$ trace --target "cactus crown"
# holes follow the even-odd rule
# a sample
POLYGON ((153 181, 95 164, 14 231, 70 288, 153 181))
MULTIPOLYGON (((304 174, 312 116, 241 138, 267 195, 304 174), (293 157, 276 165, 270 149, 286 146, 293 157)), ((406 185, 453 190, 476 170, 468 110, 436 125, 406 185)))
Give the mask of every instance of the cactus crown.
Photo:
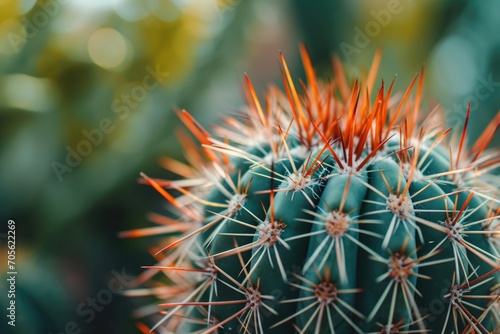
POLYGON ((384 81, 377 92, 373 89, 381 54, 376 54, 366 80, 355 81, 349 86, 338 59, 334 60, 335 78, 330 82, 318 82, 305 48, 300 47, 307 77, 300 94, 280 53, 285 92, 272 87, 261 103, 250 81, 246 76, 248 107, 240 117, 229 117, 210 134, 184 110, 178 115, 201 146, 186 135, 181 138, 189 165, 165 158, 162 165, 185 178, 175 181, 153 179, 143 174, 143 182, 152 186, 167 200, 171 211, 170 217, 152 216, 161 227, 124 232, 126 236, 162 234, 165 238, 156 254, 160 263, 149 268, 141 278, 162 301, 158 308, 163 312, 151 330, 170 330, 181 333, 405 333, 493 332, 500 325, 499 300, 499 221, 498 178, 487 173, 499 166, 500 158, 496 152, 487 153, 486 149, 500 123, 500 113, 469 150, 466 137, 470 107, 462 131, 446 130, 439 107, 423 116, 421 103, 424 70, 416 76, 404 94, 393 94, 394 80, 386 90, 384 81))

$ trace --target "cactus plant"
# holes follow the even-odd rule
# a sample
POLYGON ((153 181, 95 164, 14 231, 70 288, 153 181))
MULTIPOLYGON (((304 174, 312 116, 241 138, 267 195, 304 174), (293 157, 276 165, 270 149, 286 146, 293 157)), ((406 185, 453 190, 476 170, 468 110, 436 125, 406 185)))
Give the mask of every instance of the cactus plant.
POLYGON ((209 135, 185 110, 178 114, 196 140, 184 135, 182 139, 189 165, 164 158, 163 165, 185 179, 173 181, 151 178, 143 174, 143 182, 152 186, 167 200, 172 213, 170 217, 153 216, 161 226, 125 232, 127 236, 166 235, 156 253, 159 264, 147 267, 142 280, 152 288, 146 292, 160 297, 159 308, 163 313, 151 330, 165 329, 180 333, 397 333, 491 333, 499 328, 499 218, 498 178, 489 173, 500 164, 497 151, 487 152, 487 147, 500 123, 500 113, 475 143, 467 144, 468 109, 464 126, 456 132, 444 127, 444 118, 438 106, 429 113, 423 113, 422 98, 424 70, 417 74, 404 94, 393 94, 394 82, 373 90, 380 58, 378 52, 367 76, 348 85, 345 72, 338 59, 334 60, 335 76, 331 82, 318 81, 305 48, 300 46, 307 80, 299 92, 281 53, 284 92, 271 87, 262 105, 251 83, 246 76, 248 106, 240 117, 229 117, 209 135), (150 278, 161 273, 157 281, 150 278))

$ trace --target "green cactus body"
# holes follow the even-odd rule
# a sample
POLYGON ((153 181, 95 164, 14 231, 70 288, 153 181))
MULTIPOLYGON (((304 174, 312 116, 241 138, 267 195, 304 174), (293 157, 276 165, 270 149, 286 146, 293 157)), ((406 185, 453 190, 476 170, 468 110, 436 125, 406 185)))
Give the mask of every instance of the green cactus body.
MULTIPOLYGON (((223 141, 210 136, 185 113, 180 116, 203 144, 207 164, 196 167, 205 178, 201 185, 186 187, 172 181, 170 188, 181 191, 181 197, 173 198, 154 179, 145 179, 164 195, 184 222, 193 220, 184 213, 188 208, 194 217, 202 217, 174 243, 162 249, 171 263, 154 268, 176 283, 180 277, 192 286, 188 293, 163 298, 160 306, 166 313, 151 329, 165 328, 181 333, 420 333, 496 332, 499 325, 499 222, 498 180, 486 172, 499 164, 498 153, 482 154, 498 124, 493 124, 470 150, 465 148, 466 127, 451 140, 452 133, 441 128, 438 112, 425 120, 419 116, 423 71, 420 75, 416 97, 407 94, 395 104, 390 92, 381 87, 374 102, 370 102, 368 93, 373 91, 373 78, 364 86, 357 82, 349 89, 341 76, 329 84, 317 83, 307 55, 303 52, 309 88, 301 95, 297 92, 283 60, 286 95, 273 90, 263 110, 249 81, 249 109, 243 121, 233 120, 220 130, 223 141), (232 132, 238 138, 248 136, 247 142, 230 138, 232 132)), ((376 73, 376 60, 370 73, 376 73)))

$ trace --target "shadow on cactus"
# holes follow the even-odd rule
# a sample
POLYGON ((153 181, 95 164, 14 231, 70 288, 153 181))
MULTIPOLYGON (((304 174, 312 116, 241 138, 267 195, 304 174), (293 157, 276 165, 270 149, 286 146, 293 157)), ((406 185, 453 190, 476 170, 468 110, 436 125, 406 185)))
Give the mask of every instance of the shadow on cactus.
POLYGON ((130 291, 129 295, 154 294, 161 301, 137 314, 143 317, 153 310, 160 313, 151 327, 139 325, 145 332, 210 333, 492 333, 500 327, 499 298, 499 179, 488 173, 500 165, 499 152, 486 150, 500 122, 500 113, 475 143, 467 144, 468 110, 464 127, 456 131, 444 128, 444 118, 439 107, 423 115, 421 104, 424 71, 416 76, 404 94, 393 94, 393 84, 373 90, 380 56, 376 55, 366 79, 347 84, 344 71, 338 60, 334 61, 335 78, 330 82, 318 82, 305 48, 300 47, 307 78, 298 90, 281 55, 284 93, 273 87, 265 96, 265 104, 259 100, 250 80, 246 77, 248 106, 240 117, 228 117, 224 125, 216 127, 213 135, 204 130, 185 110, 178 114, 200 145, 187 136, 182 140, 189 165, 165 158, 164 166, 185 179, 174 181, 154 179, 142 174, 143 182, 152 186, 167 200, 176 218, 154 217, 158 227, 125 232, 124 236, 164 235, 156 266, 150 266, 139 280, 151 289, 130 291))

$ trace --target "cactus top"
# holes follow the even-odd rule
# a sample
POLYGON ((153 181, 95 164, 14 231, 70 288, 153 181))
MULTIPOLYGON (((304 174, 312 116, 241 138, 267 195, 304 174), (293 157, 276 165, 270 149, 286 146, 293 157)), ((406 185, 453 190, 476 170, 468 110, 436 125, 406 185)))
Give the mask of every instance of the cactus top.
POLYGON ((143 182, 153 186, 167 201, 170 213, 165 217, 158 215, 151 216, 161 226, 124 232, 124 236, 164 235, 156 255, 159 264, 148 267, 141 280, 159 300, 154 308, 159 313, 146 328, 156 332, 199 333, 489 333, 497 331, 500 325, 500 259, 499 178, 490 172, 500 166, 499 152, 486 150, 500 123, 500 114, 494 119, 475 143, 466 143, 470 108, 466 112, 465 124, 457 132, 444 127, 444 116, 439 107, 425 113, 422 101, 424 70, 414 78, 405 93, 393 93, 394 81, 387 87, 383 80, 379 89, 373 88, 381 55, 377 53, 367 76, 349 85, 340 62, 334 59, 334 79, 328 83, 318 81, 305 48, 301 47, 307 82, 294 83, 281 53, 284 92, 272 87, 260 101, 249 79, 245 76, 248 105, 239 116, 229 117, 210 134, 185 110, 178 115, 196 140, 189 136, 181 137, 188 164, 166 159, 162 160, 164 167, 184 178, 172 181, 151 178, 143 174, 143 182))

